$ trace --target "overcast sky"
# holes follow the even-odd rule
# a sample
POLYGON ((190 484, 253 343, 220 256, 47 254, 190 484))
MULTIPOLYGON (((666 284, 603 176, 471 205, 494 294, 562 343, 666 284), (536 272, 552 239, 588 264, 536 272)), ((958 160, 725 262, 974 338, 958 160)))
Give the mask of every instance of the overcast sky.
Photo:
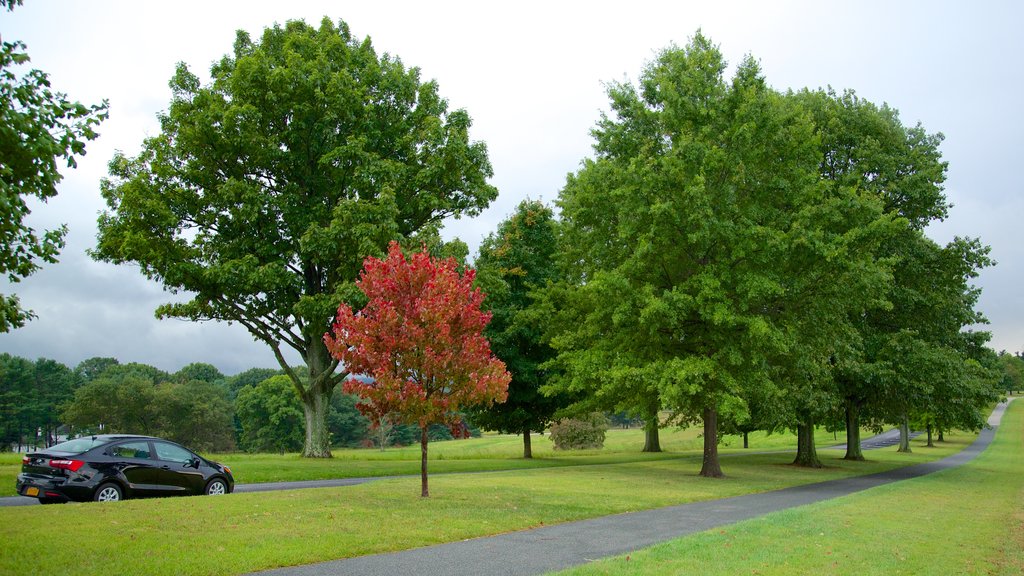
POLYGON ((70 232, 60 260, 13 287, 0 279, 0 293, 16 293, 39 317, 25 327, 0 336, 0 351, 30 358, 52 358, 72 366, 91 356, 110 356, 174 371, 191 362, 208 362, 230 375, 254 366, 277 367, 271 352, 239 326, 154 319, 153 309, 171 297, 132 267, 93 262, 85 253, 95 242, 97 214, 104 208, 98 185, 115 150, 136 155, 144 138, 159 132, 156 115, 170 103, 169 81, 179 60, 205 78, 211 63, 230 51, 236 30, 245 29, 256 39, 265 27, 290 20, 344 19, 358 37, 370 36, 378 53, 389 52, 436 81, 452 108, 466 108, 474 122, 470 137, 487 143, 500 196, 481 217, 450 222, 444 234, 465 240, 472 250, 524 197, 553 202, 569 174, 592 152, 589 131, 608 104, 603 82, 635 79, 657 51, 673 43, 683 46, 699 27, 736 64, 748 52, 760 61, 768 82, 779 90, 832 86, 899 109, 903 123, 946 134, 942 152, 949 165, 946 193, 954 205, 949 219, 930 228, 929 235, 943 244, 955 236, 980 237, 999 264, 977 279, 983 290, 979 308, 989 317, 995 350, 1024 350, 1024 312, 1019 305, 1018 286, 1024 277, 1021 167, 1024 108, 1021 104, 1024 3, 1014 2, 553 2, 407 2, 288 1, 202 2, 25 0, 25 6, 0 14, 0 37, 25 41, 33 66, 49 73, 53 87, 86 104, 110 99, 110 115, 76 170, 66 170, 57 198, 36 207, 30 221, 37 229, 69 224, 70 232))

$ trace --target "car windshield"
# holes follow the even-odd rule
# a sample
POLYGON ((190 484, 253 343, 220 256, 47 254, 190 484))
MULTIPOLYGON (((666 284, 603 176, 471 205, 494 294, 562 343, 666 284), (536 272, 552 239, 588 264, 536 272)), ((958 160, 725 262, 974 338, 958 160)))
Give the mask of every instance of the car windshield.
POLYGON ((104 444, 107 440, 100 439, 93 437, 84 437, 71 440, 51 446, 47 451, 56 452, 62 452, 70 454, 81 454, 97 446, 104 444))

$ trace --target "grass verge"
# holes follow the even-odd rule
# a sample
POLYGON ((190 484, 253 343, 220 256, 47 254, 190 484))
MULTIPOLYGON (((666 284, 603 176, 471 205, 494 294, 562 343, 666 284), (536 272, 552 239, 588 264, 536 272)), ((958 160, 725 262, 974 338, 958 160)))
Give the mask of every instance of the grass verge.
POLYGON ((257 570, 411 548, 597 516, 777 489, 782 487, 874 472, 940 458, 965 447, 974 435, 952 435, 942 448, 925 449, 918 442, 914 454, 898 454, 892 449, 870 452, 870 462, 850 463, 841 460, 842 452, 821 451, 827 467, 816 471, 789 466, 793 454, 752 454, 728 458, 722 463, 728 478, 721 480, 700 479, 698 457, 666 460, 431 477, 431 499, 419 499, 418 478, 387 480, 354 487, 243 494, 220 498, 202 497, 121 502, 115 505, 73 504, 62 506, 0 508, 0 574, 21 573, 42 561, 52 573, 86 573, 103 571, 112 566, 129 566, 139 574, 236 574, 257 570), (74 546, 47 546, 56 531, 74 546))
POLYGON ((783 511, 665 543, 644 550, 558 573, 563 576, 684 574, 721 575, 729 574, 780 575, 796 574, 873 575, 909 574, 950 575, 981 574, 1009 575, 1024 572, 1024 402, 1017 401, 1009 407, 992 445, 976 459, 963 466, 904 482, 895 483, 829 501, 783 511))

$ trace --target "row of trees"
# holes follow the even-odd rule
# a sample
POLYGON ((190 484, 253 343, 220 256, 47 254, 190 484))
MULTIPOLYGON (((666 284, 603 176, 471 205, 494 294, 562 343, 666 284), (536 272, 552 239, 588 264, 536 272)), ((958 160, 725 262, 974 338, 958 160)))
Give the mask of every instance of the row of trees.
MULTIPOLYGON (((626 411, 647 422, 645 450, 659 451, 658 428, 670 422, 704 424, 703 476, 722 476, 716 446, 723 431, 792 429, 799 433, 798 465, 821 466, 812 438, 816 424, 845 425, 849 442, 848 459, 860 460, 859 429, 866 424, 896 423, 903 431, 901 449, 906 450, 910 422, 930 430, 982 427, 984 409, 999 397, 1001 372, 997 355, 985 346, 989 334, 968 329, 985 321, 975 308, 979 291, 969 283, 990 262, 988 248, 975 239, 958 238, 942 247, 923 234, 928 223, 945 217, 949 208, 942 190, 946 168, 939 151, 941 135, 902 125, 895 111, 846 93, 820 90, 781 93, 769 87, 753 57, 745 58, 730 80, 720 51, 699 32, 686 47, 665 49, 634 84, 610 85, 611 112, 594 128, 596 158, 586 160, 559 194, 560 221, 539 203, 526 203, 483 245, 478 263, 482 280, 490 268, 505 281, 496 288, 494 337, 499 357, 515 358, 527 351, 540 362, 514 372, 513 390, 540 370, 544 400, 567 399, 566 411, 626 411), (525 298, 513 303, 506 295, 532 274, 525 298), (509 352, 500 344, 530 329, 536 332, 509 352), (550 262, 532 262, 529 257, 544 255, 550 262)), ((499 406, 510 427, 515 410, 499 406)), ((545 404, 538 404, 534 414, 548 414, 545 404)))
MULTIPOLYGON (((818 466, 812 432, 815 425, 844 423, 850 439, 848 458, 859 459, 857 436, 862 422, 921 423, 936 429, 980 426, 982 406, 996 398, 999 360, 985 345, 989 335, 964 329, 982 322, 971 281, 991 260, 980 241, 960 238, 942 247, 923 234, 928 224, 947 215, 939 135, 902 125, 895 110, 830 90, 780 92, 770 87, 750 56, 726 79, 726 63, 717 47, 698 33, 687 46, 666 48, 644 71, 637 85, 613 82, 608 89, 611 109, 595 127, 595 158, 585 160, 558 196, 559 219, 542 203, 527 202, 480 247, 478 284, 493 315, 487 334, 512 375, 506 402, 476 412, 488 427, 523 434, 527 456, 531 431, 541 430, 558 414, 610 411, 641 418, 646 424, 645 450, 659 451, 658 429, 669 423, 702 422, 706 446, 702 475, 721 476, 716 443, 723 430, 794 428, 800 435, 797 463, 818 466)), ((351 371, 345 345, 326 339, 340 310, 362 310, 372 298, 356 281, 368 257, 382 258, 391 242, 465 260, 465 244, 441 242, 437 228, 445 217, 477 214, 496 196, 485 145, 469 139, 470 117, 463 110, 449 111, 436 83, 352 35, 345 23, 325 20, 316 28, 299 21, 266 29, 258 41, 239 31, 232 52, 213 65, 207 85, 181 64, 170 82, 174 93, 158 134, 147 139, 135 157, 117 153, 100 188, 109 209, 100 216, 96 259, 136 265, 148 277, 192 298, 159 307, 159 316, 237 322, 271 348, 302 407, 304 456, 330 457, 329 423, 336 387, 351 371), (295 349, 305 361, 305 371, 287 365, 282 348, 295 349)), ((80 141, 104 111, 85 113, 80 141)))

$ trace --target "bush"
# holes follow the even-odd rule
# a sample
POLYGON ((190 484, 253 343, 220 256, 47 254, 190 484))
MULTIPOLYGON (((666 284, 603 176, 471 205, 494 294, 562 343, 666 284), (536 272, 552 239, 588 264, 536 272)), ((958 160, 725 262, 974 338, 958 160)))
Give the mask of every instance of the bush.
POLYGON ((609 421, 604 414, 596 412, 576 419, 564 419, 554 422, 550 428, 550 436, 556 450, 577 450, 602 448, 609 425, 609 421))

